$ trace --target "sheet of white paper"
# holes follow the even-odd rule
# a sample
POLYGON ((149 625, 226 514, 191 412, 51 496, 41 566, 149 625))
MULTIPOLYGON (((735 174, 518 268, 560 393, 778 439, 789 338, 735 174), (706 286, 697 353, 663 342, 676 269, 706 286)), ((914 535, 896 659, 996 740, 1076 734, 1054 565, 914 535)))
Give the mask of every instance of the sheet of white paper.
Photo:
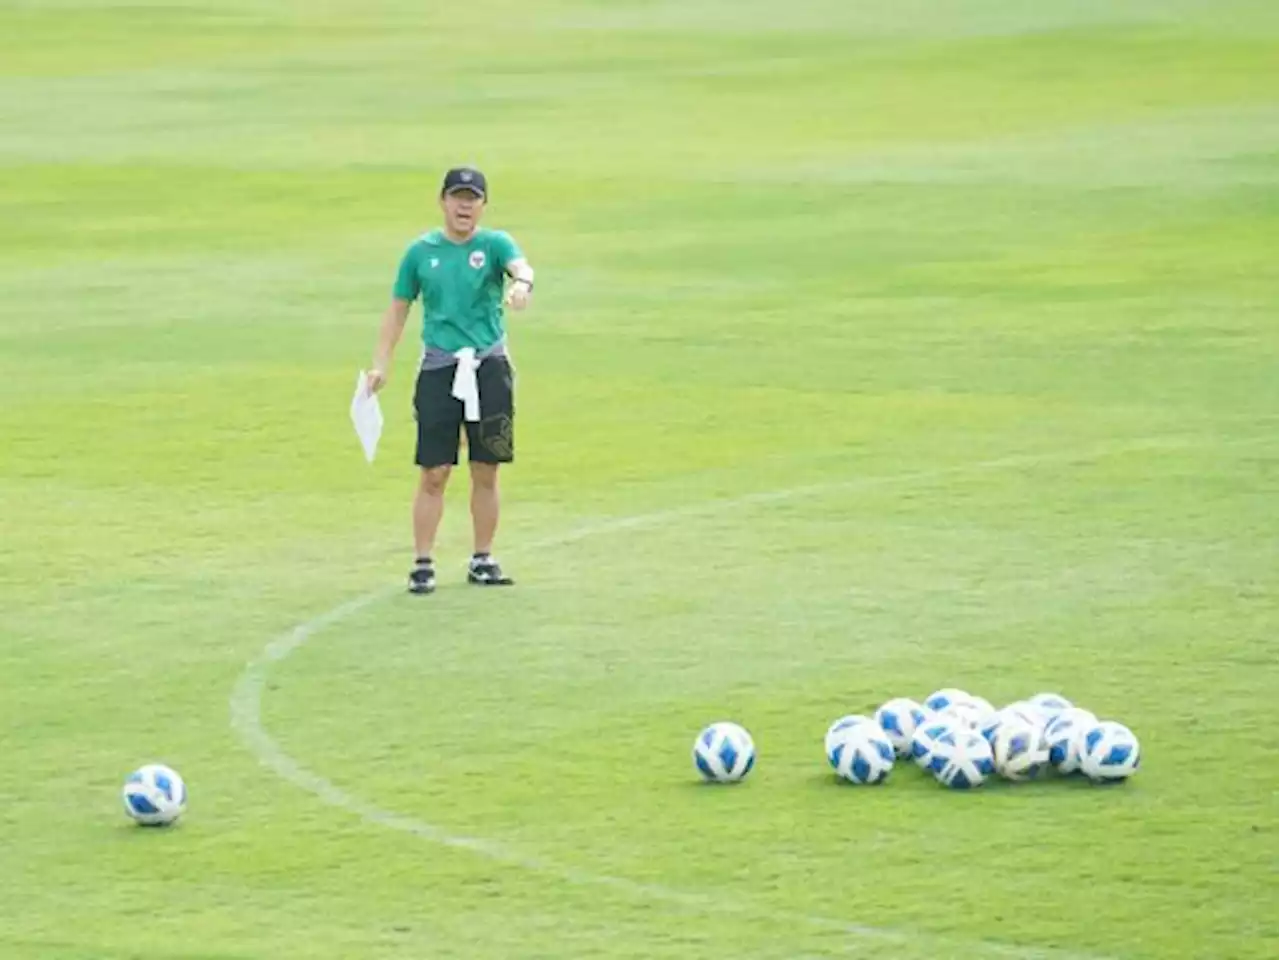
POLYGON ((350 409, 351 420, 368 462, 374 460, 384 421, 377 395, 370 392, 366 372, 360 371, 357 377, 356 387, 350 409))

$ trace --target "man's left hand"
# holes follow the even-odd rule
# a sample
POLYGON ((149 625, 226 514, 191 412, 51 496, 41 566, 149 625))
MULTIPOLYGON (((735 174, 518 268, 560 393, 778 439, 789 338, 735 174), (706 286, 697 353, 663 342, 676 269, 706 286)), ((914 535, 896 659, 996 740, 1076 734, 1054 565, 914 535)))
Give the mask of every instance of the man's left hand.
POLYGON ((506 299, 506 303, 514 310, 523 310, 528 306, 531 298, 531 288, 525 283, 518 281, 511 284, 507 292, 506 299))

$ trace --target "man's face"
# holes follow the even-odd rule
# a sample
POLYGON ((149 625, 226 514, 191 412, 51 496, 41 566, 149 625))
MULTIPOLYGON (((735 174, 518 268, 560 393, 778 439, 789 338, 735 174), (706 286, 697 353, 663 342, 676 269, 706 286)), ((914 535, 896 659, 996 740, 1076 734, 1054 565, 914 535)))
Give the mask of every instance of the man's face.
POLYGON ((485 199, 470 189, 459 189, 445 194, 440 201, 448 231, 453 234, 466 235, 474 231, 478 225, 485 207, 485 199))

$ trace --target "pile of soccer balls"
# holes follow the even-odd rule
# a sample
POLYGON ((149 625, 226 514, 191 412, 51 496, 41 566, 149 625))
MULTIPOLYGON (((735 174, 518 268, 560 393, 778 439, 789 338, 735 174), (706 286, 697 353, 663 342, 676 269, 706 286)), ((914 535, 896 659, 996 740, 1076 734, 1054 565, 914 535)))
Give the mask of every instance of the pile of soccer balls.
MULTIPOLYGON (((905 698, 890 699, 871 716, 857 715, 842 716, 827 729, 824 746, 827 759, 839 777, 854 784, 877 784, 887 779, 897 759, 909 759, 951 789, 974 789, 994 775, 1013 781, 1028 781, 1049 767, 1064 775, 1080 772, 1096 783, 1114 783, 1127 779, 1139 768, 1140 746, 1134 734, 1120 722, 1103 721, 1057 694, 1043 693, 998 709, 982 698, 955 688, 937 690, 922 703, 905 698)), ((693 749, 694 765, 705 780, 733 783, 744 778, 755 765, 756 749, 750 734, 736 723, 714 723, 699 734, 693 749)))

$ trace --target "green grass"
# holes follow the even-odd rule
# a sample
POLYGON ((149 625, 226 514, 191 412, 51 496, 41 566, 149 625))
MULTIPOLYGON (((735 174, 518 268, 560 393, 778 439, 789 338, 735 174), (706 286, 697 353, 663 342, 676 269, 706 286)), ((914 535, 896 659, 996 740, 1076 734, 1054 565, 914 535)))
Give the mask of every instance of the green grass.
POLYGON ((897 3, 483 1, 463 16, 405 2, 187 2, 9 2, 0 7, 0 720, 4 746, 0 956, 19 958, 641 958, 954 957, 1263 958, 1277 954, 1276 12, 1257 2, 897 3), (397 592, 409 555, 411 336, 384 399, 388 428, 377 464, 364 464, 345 413, 355 369, 366 362, 399 254, 429 224, 439 172, 460 159, 483 165, 495 187, 489 222, 514 232, 540 271, 536 309, 511 324, 520 375, 519 464, 508 472, 501 552, 522 585, 496 596, 459 585, 468 540, 464 486, 454 488, 441 549, 444 586, 426 602, 397 592), (1145 745, 1141 775, 1117 790, 1062 780, 953 796, 905 767, 882 789, 839 788, 818 746, 831 718, 947 684, 1005 702, 1049 688, 1133 727, 1145 745), (151 758, 173 763, 191 783, 190 816, 172 832, 132 829, 115 799, 123 774, 151 758), (720 717, 745 723, 760 747, 759 769, 738 789, 698 787, 687 756, 695 732, 720 717), (268 644, 360 596, 371 601, 320 623, 280 662, 261 659, 268 644), (256 690, 272 754, 250 730, 256 690))

